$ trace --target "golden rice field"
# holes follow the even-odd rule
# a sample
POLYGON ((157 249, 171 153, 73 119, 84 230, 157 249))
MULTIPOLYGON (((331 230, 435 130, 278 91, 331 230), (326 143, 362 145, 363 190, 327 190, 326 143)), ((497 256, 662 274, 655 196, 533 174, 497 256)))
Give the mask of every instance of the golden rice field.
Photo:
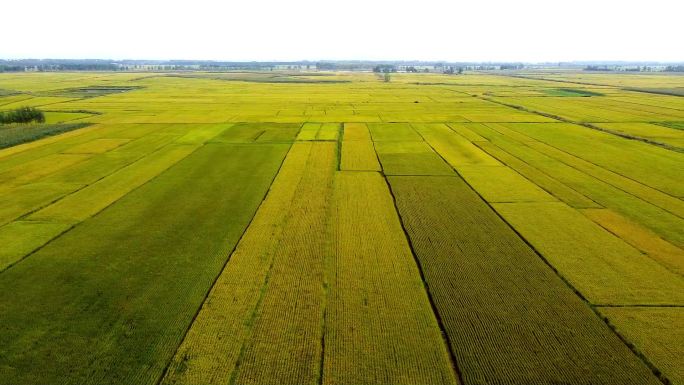
POLYGON ((268 73, 0 73, 0 112, 30 105, 45 111, 47 125, 59 125, 53 133, 11 138, 32 125, 0 129, 0 385, 126 384, 499 385, 684 385, 684 121, 683 76, 536 71, 506 76, 488 73, 440 74, 392 74, 390 83, 371 73, 288 74, 289 82, 271 81, 268 73), (88 95, 88 87, 117 90, 88 95))

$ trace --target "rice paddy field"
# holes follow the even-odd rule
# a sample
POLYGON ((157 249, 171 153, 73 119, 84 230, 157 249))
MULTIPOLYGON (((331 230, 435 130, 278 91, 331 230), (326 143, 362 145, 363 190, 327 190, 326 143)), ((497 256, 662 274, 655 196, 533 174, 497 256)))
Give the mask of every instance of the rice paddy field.
POLYGON ((92 73, 0 73, 0 112, 30 105, 45 111, 46 124, 0 128, 0 160, 0 385, 117 384, 357 384, 567 385, 684 384, 684 98, 684 75, 547 73, 392 74, 390 83, 371 73, 92 73))

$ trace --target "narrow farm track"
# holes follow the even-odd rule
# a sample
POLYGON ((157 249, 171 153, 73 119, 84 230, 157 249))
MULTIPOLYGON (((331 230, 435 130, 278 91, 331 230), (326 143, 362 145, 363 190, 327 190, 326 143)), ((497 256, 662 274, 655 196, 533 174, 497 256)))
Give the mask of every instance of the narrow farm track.
POLYGON ((489 75, 392 74, 390 81, 365 73, 195 73, 191 74, 87 73, 0 74, 0 111, 24 105, 45 106, 47 122, 74 121, 90 123, 87 127, 0 150, 0 385, 75 384, 207 385, 211 384, 414 385, 586 385, 659 384, 684 385, 682 322, 684 318, 684 190, 680 182, 684 154, 651 145, 650 141, 684 148, 684 98, 628 91, 621 88, 680 89, 684 84, 682 76, 595 74, 551 71, 547 80, 489 75), (127 92, 86 97, 68 90, 103 87, 127 87, 127 92))

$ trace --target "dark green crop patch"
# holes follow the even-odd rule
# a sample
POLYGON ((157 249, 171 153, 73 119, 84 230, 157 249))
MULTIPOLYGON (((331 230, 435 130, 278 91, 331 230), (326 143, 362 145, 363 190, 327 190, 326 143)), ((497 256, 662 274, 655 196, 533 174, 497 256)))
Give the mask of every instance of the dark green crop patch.
POLYGON ((89 86, 83 87, 70 88, 52 91, 49 94, 49 96, 55 96, 79 98, 91 98, 127 92, 143 88, 140 86, 89 86))
POLYGON ((543 91, 547 94, 551 96, 570 97, 584 97, 599 96, 603 96, 603 94, 593 91, 591 91, 584 89, 560 88, 556 89, 547 89, 543 91))
POLYGON ((59 134, 77 129, 83 128, 90 125, 90 123, 82 122, 78 123, 39 124, 27 125, 12 125, 5 128, 0 128, 0 148, 5 148, 28 142, 34 141, 42 138, 59 134))

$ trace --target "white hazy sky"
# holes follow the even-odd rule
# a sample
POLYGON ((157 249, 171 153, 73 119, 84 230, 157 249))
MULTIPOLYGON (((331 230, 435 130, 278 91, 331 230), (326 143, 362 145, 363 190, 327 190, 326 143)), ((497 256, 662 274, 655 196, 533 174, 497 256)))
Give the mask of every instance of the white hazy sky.
POLYGON ((609 0, 538 1, 528 0, 375 1, 371 0, 323 1, 305 0, 257 0, 225 1, 197 0, 177 2, 169 0, 15 0, 2 3, 0 21, 0 58, 74 58, 260 60, 310 60, 333 59, 485 61, 649 60, 660 61, 684 61, 684 0, 617 1, 609 0))

